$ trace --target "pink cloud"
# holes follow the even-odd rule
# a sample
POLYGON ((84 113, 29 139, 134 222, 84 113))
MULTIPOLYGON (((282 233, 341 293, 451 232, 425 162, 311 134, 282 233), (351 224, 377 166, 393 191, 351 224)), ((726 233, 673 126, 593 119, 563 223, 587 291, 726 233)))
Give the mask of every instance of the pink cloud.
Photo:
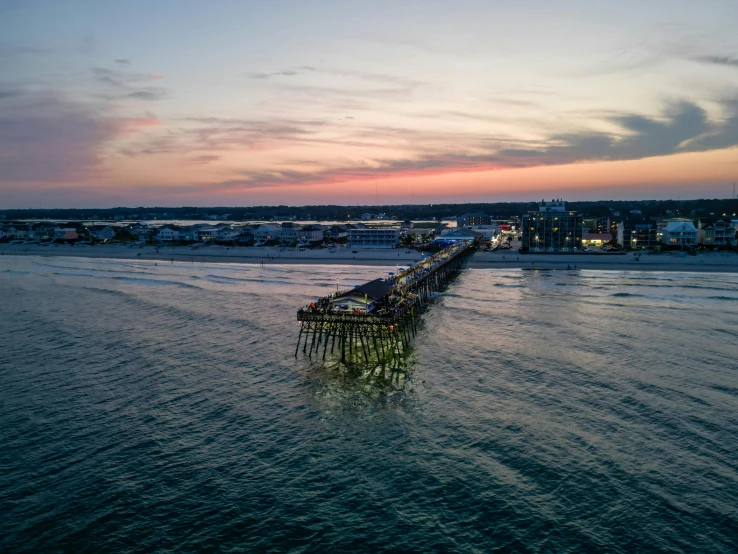
POLYGON ((69 100, 62 95, 52 92, 32 92, 20 91, 16 95, 0 98, 0 178, 4 182, 55 182, 81 180, 100 176, 103 160, 103 147, 119 137, 129 135, 147 127, 158 125, 159 121, 153 114, 147 113, 141 117, 110 117, 98 107, 69 100))
POLYGON ((160 120, 153 114, 147 111, 144 117, 134 118, 119 118, 111 119, 111 121, 116 123, 119 127, 119 134, 124 136, 134 134, 141 128, 158 126, 160 124, 160 120))

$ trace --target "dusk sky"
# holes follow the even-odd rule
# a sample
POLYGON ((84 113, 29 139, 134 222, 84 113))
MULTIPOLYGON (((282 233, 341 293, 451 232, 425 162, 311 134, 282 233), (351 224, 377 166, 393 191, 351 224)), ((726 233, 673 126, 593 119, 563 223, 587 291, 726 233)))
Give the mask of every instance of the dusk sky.
POLYGON ((362 1, 128 0, 124 2, 57 0, 0 0, 0 208, 300 204, 417 203, 524 200, 557 197, 570 199, 727 198, 738 175, 738 4, 735 0, 589 1, 362 1))

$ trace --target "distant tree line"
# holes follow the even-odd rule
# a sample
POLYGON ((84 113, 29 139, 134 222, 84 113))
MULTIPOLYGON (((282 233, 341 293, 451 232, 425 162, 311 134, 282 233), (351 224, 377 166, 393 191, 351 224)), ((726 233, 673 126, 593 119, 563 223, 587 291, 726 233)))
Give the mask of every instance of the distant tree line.
MULTIPOLYGON (((155 219, 196 220, 214 218, 233 221, 284 219, 327 221, 334 220, 360 219, 363 213, 385 214, 392 219, 426 220, 451 218, 470 212, 482 212, 497 218, 518 217, 527 212, 537 208, 538 202, 500 202, 488 203, 351 206, 327 205, 293 207, 284 205, 243 207, 125 207, 102 209, 18 209, 0 210, 0 218, 7 220, 33 219, 76 220, 155 219)), ((612 200, 577 202, 568 202, 569 208, 581 213, 588 218, 607 216, 617 212, 624 216, 632 210, 638 210, 648 216, 706 217, 713 213, 717 215, 738 213, 738 199, 701 199, 697 200, 648 200, 640 201, 612 200)))

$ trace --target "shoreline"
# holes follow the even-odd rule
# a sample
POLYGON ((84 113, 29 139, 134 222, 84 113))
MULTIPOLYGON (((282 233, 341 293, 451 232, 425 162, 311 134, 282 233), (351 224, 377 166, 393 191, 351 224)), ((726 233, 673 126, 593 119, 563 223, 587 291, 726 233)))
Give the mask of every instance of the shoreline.
MULTIPOLYGON (((79 257, 83 258, 141 260, 160 262, 184 262, 283 265, 344 265, 377 266, 408 265, 421 258, 420 252, 397 249, 358 249, 355 254, 351 249, 338 249, 332 254, 328 249, 300 251, 296 249, 203 247, 193 250, 188 247, 160 247, 94 246, 90 247, 62 245, 52 246, 0 244, 0 256, 79 257)), ((728 253, 708 253, 695 256, 683 256, 663 254, 644 254, 638 262, 632 254, 621 255, 587 254, 525 254, 476 251, 464 265, 472 269, 583 270, 706 272, 717 273, 738 273, 738 254, 728 253)))

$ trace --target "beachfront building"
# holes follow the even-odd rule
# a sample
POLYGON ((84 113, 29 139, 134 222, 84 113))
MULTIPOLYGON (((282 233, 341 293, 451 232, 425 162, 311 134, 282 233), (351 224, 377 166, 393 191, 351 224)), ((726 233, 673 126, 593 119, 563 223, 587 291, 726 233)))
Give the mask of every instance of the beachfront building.
POLYGON ((254 240, 258 243, 265 243, 271 241, 279 240, 281 235, 282 227, 278 224, 262 224, 254 232, 254 240))
MULTIPOLYGON (((596 218, 593 221, 589 231, 590 233, 605 234, 609 233, 611 236, 611 240, 616 238, 618 225, 626 219, 626 218, 618 214, 620 213, 615 211, 612 215, 596 218)), ((633 214, 634 217, 637 214, 633 214)))
POLYGON ((609 233, 583 233, 582 238, 582 246, 587 247, 601 247, 612 240, 612 235, 609 233))
POLYGON ((482 235, 484 241, 488 242, 494 239, 500 235, 502 230, 494 221, 489 225, 484 225, 470 226, 467 230, 474 231, 482 235))
POLYGON ((393 248, 399 244, 401 229, 394 227, 376 227, 374 228, 354 228, 349 230, 347 240, 348 244, 352 247, 385 248, 393 248))
POLYGON ((334 225, 323 231, 325 239, 335 241, 343 239, 347 239, 348 235, 348 226, 334 225))
POLYGON ((90 237, 99 240, 112 240, 116 235, 116 230, 109 226, 97 225, 93 225, 88 229, 90 237))
POLYGON ((251 245, 254 241, 253 231, 250 229, 242 226, 239 230, 239 234, 232 238, 237 244, 242 245, 251 245))
POLYGON ((474 213, 467 213, 462 215, 457 218, 457 227, 466 227, 480 225, 490 225, 491 221, 490 216, 481 212, 474 213))
POLYGON ((76 228, 62 227, 58 227, 54 229, 54 239, 67 240, 78 240, 78 234, 76 228))
POLYGON ((283 222, 281 225, 281 230, 279 235, 279 239, 280 243, 287 245, 292 245, 300 240, 300 234, 302 227, 292 222, 283 222))
POLYGON ((233 241, 235 237, 239 235, 241 231, 228 224, 218 224, 216 230, 212 232, 213 238, 216 242, 229 242, 233 241))
POLYGON ((564 201, 555 200, 551 202, 542 202, 537 211, 532 211, 522 217, 522 250, 530 252, 572 252, 580 249, 582 240, 582 215, 568 210, 564 201))
POLYGON ((141 221, 130 225, 127 228, 131 235, 136 237, 139 244, 144 244, 150 241, 155 233, 155 229, 150 227, 145 221, 141 221))
POLYGON ((662 231, 661 241, 664 245, 673 246, 693 246, 697 245, 698 239, 698 230, 692 221, 668 221, 662 231))
POLYGON ((39 240, 48 240, 53 238, 54 234, 55 226, 51 224, 47 223, 38 223, 30 225, 29 238, 39 240))
POLYGON ((165 226, 159 228, 156 237, 157 240, 161 242, 169 242, 178 241, 182 240, 182 236, 180 232, 180 228, 175 226, 165 226))
POLYGON ((202 242, 214 240, 214 235, 218 229, 209 225, 201 224, 197 224, 192 226, 192 239, 196 242, 202 242))
POLYGON ((730 220, 726 219, 701 220, 698 221, 698 244, 705 246, 728 246, 734 244, 735 231, 730 220))
POLYGON ((471 242, 481 241, 484 237, 483 233, 469 229, 453 228, 455 229, 448 229, 441 233, 433 242, 447 246, 454 243, 464 241, 473 241, 471 242))
POLYGON ((301 243, 318 243, 324 241, 324 235, 323 230, 320 226, 316 225, 310 225, 302 227, 299 234, 299 239, 301 243))
POLYGON ((16 239, 15 232, 15 226, 4 226, 0 228, 0 239, 16 239))
POLYGON ((18 240, 31 238, 31 230, 28 225, 20 224, 14 224, 3 227, 3 238, 14 239, 18 240))
POLYGON ((633 250, 655 248, 659 246, 659 237, 656 223, 649 219, 643 216, 631 215, 618 223, 616 230, 616 243, 624 250, 633 250))

